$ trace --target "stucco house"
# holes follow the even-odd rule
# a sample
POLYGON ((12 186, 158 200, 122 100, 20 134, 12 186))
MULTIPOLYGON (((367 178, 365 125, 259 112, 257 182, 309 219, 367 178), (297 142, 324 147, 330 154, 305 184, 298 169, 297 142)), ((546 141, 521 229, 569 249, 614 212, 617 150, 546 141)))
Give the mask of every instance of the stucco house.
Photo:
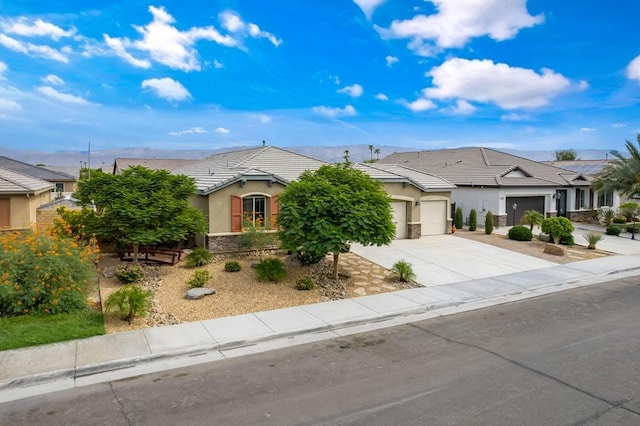
MULTIPOLYGON (((205 213, 209 228, 198 244, 208 247, 210 251, 232 250, 239 247, 239 236, 246 220, 253 221, 264 220, 267 229, 273 229, 278 209, 278 196, 291 181, 295 180, 306 170, 314 170, 328 163, 284 149, 271 146, 254 148, 216 154, 171 172, 175 174, 181 174, 194 178, 197 186, 197 194, 191 202, 205 213)), ((401 166, 385 165, 353 164, 359 169, 381 182, 392 199, 393 216, 397 227, 396 238, 418 238, 423 235, 446 233, 450 226, 450 213, 451 190, 456 186, 440 177, 401 166)))
POLYGON ((55 184, 50 182, 0 167, 0 229, 22 230, 35 227, 37 220, 37 211, 38 207, 51 201, 52 199, 52 189, 55 189, 55 184))
POLYGON ((0 167, 24 175, 51 183, 55 186, 51 190, 55 193, 54 196, 60 194, 65 196, 70 195, 77 189, 77 178, 73 175, 43 167, 30 164, 6 157, 0 155, 0 167))
POLYGON ((525 210, 537 210, 547 217, 554 216, 564 216, 576 221, 592 219, 596 213, 594 209, 594 202, 600 195, 590 190, 591 178, 584 174, 542 163, 488 148, 478 147, 395 153, 380 160, 381 164, 398 164, 440 176, 457 186, 452 191, 452 199, 456 206, 462 208, 464 217, 467 218, 471 209, 476 209, 479 223, 483 223, 487 212, 492 211, 495 226, 510 226, 519 223, 525 210))

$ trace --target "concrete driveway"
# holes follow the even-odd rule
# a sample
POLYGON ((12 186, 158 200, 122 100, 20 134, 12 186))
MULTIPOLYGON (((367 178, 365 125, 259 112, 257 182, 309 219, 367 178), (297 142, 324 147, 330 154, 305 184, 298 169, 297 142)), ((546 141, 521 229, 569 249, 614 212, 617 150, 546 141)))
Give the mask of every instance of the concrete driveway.
POLYGON ((373 246, 364 247, 356 244, 352 245, 351 251, 369 260, 386 268, 391 268, 393 264, 400 260, 404 260, 410 263, 417 276, 416 281, 425 286, 434 286, 490 277, 519 272, 544 268, 558 265, 551 262, 486 244, 450 235, 424 236, 419 239, 409 239, 395 240, 388 246, 379 247, 373 246))

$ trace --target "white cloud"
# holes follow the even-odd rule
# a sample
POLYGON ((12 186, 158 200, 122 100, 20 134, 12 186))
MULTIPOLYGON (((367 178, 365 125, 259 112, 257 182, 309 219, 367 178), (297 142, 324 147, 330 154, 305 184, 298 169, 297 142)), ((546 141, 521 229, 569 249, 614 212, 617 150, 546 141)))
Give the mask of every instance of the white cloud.
POLYGON ((216 69, 222 68, 225 66, 222 63, 217 60, 214 60, 213 64, 216 69))
POLYGON ((273 34, 266 31, 261 30, 257 24, 244 22, 240 16, 234 12, 230 11, 224 11, 219 14, 219 19, 223 28, 232 33, 244 36, 249 36, 253 38, 264 38, 270 41, 273 45, 277 47, 282 44, 282 40, 277 37, 273 34))
POLYGON ((593 132, 599 130, 595 128, 593 128, 584 127, 577 130, 580 130, 578 131, 585 132, 593 132))
POLYGON ((422 90, 426 98, 443 99, 448 99, 452 98, 483 103, 493 103, 504 109, 529 108, 534 108, 546 105, 550 98, 558 94, 570 86, 570 82, 564 76, 548 69, 543 69, 541 75, 530 69, 514 67, 501 63, 495 63, 490 60, 469 60, 457 58, 453 58, 432 69, 426 74, 432 78, 433 86, 422 90))
POLYGON ((625 124, 621 123, 614 123, 612 126, 612 128, 623 128, 628 127, 625 124))
POLYGON ((590 87, 588 82, 584 80, 580 80, 582 81, 578 82, 577 87, 578 90, 581 91, 588 89, 590 87))
POLYGON ((0 34, 0 44, 11 50, 32 56, 34 56, 52 60, 68 64, 69 60, 65 53, 69 53, 68 48, 63 51, 57 50, 51 47, 43 45, 37 45, 32 43, 24 42, 15 39, 7 36, 4 34, 0 34))
POLYGON ((14 101, 9 99, 4 99, 0 98, 0 111, 6 112, 23 110, 22 109, 21 105, 14 101))
POLYGON ((353 0, 356 5, 360 8, 369 20, 376 8, 385 2, 387 0, 353 0))
POLYGON ((385 58, 387 67, 392 67, 393 65, 394 64, 398 62, 399 60, 398 58, 390 55, 387 55, 385 58))
POLYGON ((5 78, 1 75, 4 74, 8 69, 8 67, 4 62, 0 61, 0 80, 5 78))
POLYGON ((152 79, 144 80, 140 86, 144 89, 151 89, 156 95, 169 101, 181 101, 192 97, 187 89, 180 83, 170 78, 165 78, 157 79, 152 79))
POLYGON ((347 105, 343 108, 336 107, 318 106, 311 108, 316 113, 330 118, 345 117, 358 115, 354 107, 350 105, 347 105))
POLYGON ((81 97, 74 95, 60 92, 53 88, 49 86, 39 86, 36 90, 40 93, 52 99, 65 103, 77 105, 91 105, 91 103, 85 99, 81 97))
POLYGON ((502 116, 501 115, 501 120, 506 121, 526 121, 531 120, 529 116, 525 114, 510 113, 502 116))
POLYGON ((104 34, 105 43, 112 49, 115 54, 135 66, 146 68, 150 67, 149 61, 145 59, 138 59, 129 53, 127 49, 132 49, 149 55, 152 60, 174 69, 185 71, 192 71, 201 69, 197 51, 193 47, 198 40, 209 40, 228 47, 238 46, 237 41, 228 35, 223 35, 212 26, 202 27, 193 27, 186 31, 181 31, 172 25, 176 20, 162 7, 149 6, 148 10, 153 16, 152 22, 145 26, 132 26, 142 36, 142 40, 132 41, 127 38, 114 38, 104 34))
POLYGON ((219 127, 215 129, 215 132, 221 134, 226 134, 230 133, 230 130, 226 128, 222 127, 219 127))
POLYGON ((636 80, 640 81, 640 56, 637 56, 636 58, 631 61, 627 67, 627 76, 629 79, 636 80))
POLYGON ((469 115, 474 113, 477 109, 477 108, 468 102, 463 100, 458 100, 455 106, 451 108, 451 112, 454 114, 459 115, 469 115))
POLYGON ((403 102, 403 105, 409 109, 414 112, 419 112, 437 108, 436 105, 433 101, 424 98, 420 98, 412 102, 403 102))
POLYGON ((169 135, 174 136, 181 136, 187 134, 204 134, 209 132, 207 131, 201 127, 194 127, 189 129, 178 131, 173 131, 168 133, 169 135))
POLYGON ((383 93, 379 93, 375 95, 375 99, 382 101, 388 101, 389 99, 387 95, 383 93))
POLYGON ((264 124, 268 124, 272 122, 272 118, 269 116, 265 114, 252 114, 252 118, 253 116, 259 123, 264 124))
POLYGON ((337 90, 337 93, 347 94, 348 95, 355 98, 360 97, 363 93, 363 89, 361 85, 357 84, 352 84, 354 85, 344 87, 344 88, 337 90))
POLYGON ((64 37, 70 37, 77 33, 75 29, 64 30, 56 25, 46 22, 40 19, 30 22, 26 17, 21 17, 16 20, 7 20, 0 23, 0 25, 6 33, 29 37, 48 37, 57 40, 64 37))
POLYGON ((526 0, 428 0, 436 6, 437 13, 428 16, 420 14, 406 20, 394 20, 389 28, 383 28, 376 26, 376 30, 385 38, 410 39, 409 47, 417 54, 424 56, 431 56, 441 49, 463 47, 472 38, 487 36, 497 41, 502 41, 515 37, 520 29, 534 26, 544 21, 544 15, 531 16, 526 9, 526 0))
POLYGON ((53 85, 63 85, 64 81, 59 77, 55 75, 51 74, 50 74, 40 79, 45 83, 47 83, 53 85))

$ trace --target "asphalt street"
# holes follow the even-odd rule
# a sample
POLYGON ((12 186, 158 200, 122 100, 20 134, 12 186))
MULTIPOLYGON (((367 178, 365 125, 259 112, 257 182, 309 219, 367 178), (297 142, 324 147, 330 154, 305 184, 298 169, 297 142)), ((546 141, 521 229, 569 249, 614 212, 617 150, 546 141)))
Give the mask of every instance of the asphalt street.
POLYGON ((607 283, 464 313, 346 337, 91 386, 0 404, 0 425, 67 425, 71 424, 150 425, 287 425, 292 424, 365 425, 635 425, 640 424, 640 331, 639 323, 640 277, 631 277, 607 283))

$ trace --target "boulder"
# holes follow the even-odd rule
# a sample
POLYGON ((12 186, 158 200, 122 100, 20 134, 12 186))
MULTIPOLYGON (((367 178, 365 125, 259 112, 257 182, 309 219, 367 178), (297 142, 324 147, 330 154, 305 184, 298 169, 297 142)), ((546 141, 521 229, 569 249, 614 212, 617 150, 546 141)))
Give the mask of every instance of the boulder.
POLYGON ((566 254, 566 248, 562 246, 554 244, 546 244, 544 248, 544 253, 546 253, 558 256, 565 256, 566 254))
POLYGON ((188 290, 186 294, 186 298, 190 300, 195 300, 200 299, 208 295, 215 294, 215 290, 212 288, 199 287, 197 288, 193 288, 188 290))
POLYGON ((116 266, 111 265, 104 268, 102 272, 103 276, 107 278, 111 278, 115 276, 117 272, 118 267, 116 266))

